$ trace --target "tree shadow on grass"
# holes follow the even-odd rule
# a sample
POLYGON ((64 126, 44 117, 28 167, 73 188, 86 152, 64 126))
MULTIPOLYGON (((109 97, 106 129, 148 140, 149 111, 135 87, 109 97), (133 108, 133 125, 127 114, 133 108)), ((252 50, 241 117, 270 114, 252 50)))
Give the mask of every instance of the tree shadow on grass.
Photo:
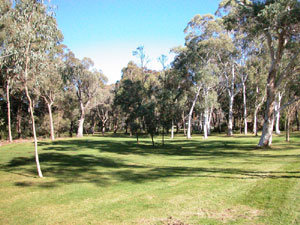
MULTIPOLYGON (((39 143, 43 149, 40 154, 40 160, 44 176, 50 178, 50 180, 39 179, 35 180, 16 182, 15 185, 24 187, 33 186, 44 188, 52 188, 66 184, 75 183, 91 183, 100 186, 107 186, 117 182, 125 182, 140 183, 177 177, 207 177, 219 179, 249 179, 270 178, 274 179, 285 178, 300 178, 300 171, 281 171, 277 172, 260 170, 254 170, 250 167, 241 169, 237 168, 228 168, 228 164, 232 163, 229 159, 235 159, 241 162, 246 160, 251 161, 259 160, 259 164, 270 160, 279 158, 283 160, 293 158, 299 157, 299 155, 287 155, 262 154, 260 150, 256 150, 252 148, 247 144, 236 143, 235 141, 211 141, 207 142, 191 141, 180 143, 179 147, 176 142, 165 146, 157 146, 153 148, 149 143, 143 141, 141 145, 134 144, 136 142, 129 140, 123 140, 116 143, 105 139, 89 140, 82 139, 57 141, 52 143, 39 143), (161 155, 167 157, 171 160, 173 156, 183 156, 177 161, 184 160, 197 160, 201 161, 220 160, 220 167, 157 166, 150 164, 143 164, 127 161, 129 154, 141 156, 161 155), (96 150, 95 154, 92 153, 88 154, 84 153, 84 149, 96 150), (112 153, 110 157, 104 157, 100 153, 112 153)), ((15 157, 8 163, 0 167, 0 170, 16 174, 35 177, 36 173, 34 156, 28 157, 15 157)))

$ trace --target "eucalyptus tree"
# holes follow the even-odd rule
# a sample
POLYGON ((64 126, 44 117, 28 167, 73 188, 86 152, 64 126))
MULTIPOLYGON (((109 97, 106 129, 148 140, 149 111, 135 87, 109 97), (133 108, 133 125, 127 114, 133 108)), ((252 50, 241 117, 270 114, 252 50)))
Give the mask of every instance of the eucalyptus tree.
POLYGON ((84 58, 80 60, 75 57, 73 53, 69 52, 66 58, 66 63, 65 74, 66 78, 70 84, 75 89, 79 107, 80 109, 80 113, 78 123, 77 137, 83 137, 83 132, 85 116, 87 112, 90 108, 90 104, 96 95, 98 89, 103 85, 106 80, 106 78, 101 71, 93 70, 92 72, 91 70, 94 64, 92 60, 88 58, 84 58))
MULTIPOLYGON (((232 135, 232 111, 233 99, 237 92, 235 89, 235 78, 234 67, 232 72, 227 70, 231 65, 229 60, 231 60, 234 50, 234 46, 231 38, 224 28, 222 19, 215 19, 213 15, 196 15, 189 23, 185 30, 187 34, 186 39, 186 43, 188 55, 188 60, 190 64, 189 69, 194 79, 194 82, 197 83, 197 88, 196 95, 189 114, 189 122, 191 117, 193 108, 194 107, 200 93, 201 88, 203 88, 204 99, 207 99, 209 90, 213 88, 218 82, 216 78, 218 74, 222 74, 225 79, 226 88, 227 88, 230 99, 228 130, 230 135, 232 135)), ((190 124, 188 130, 188 139, 190 136, 190 124)), ((205 114, 207 116, 208 110, 206 107, 205 114)))
POLYGON ((146 82, 147 78, 147 74, 145 72, 147 64, 150 62, 150 58, 149 57, 146 53, 144 49, 144 46, 140 46, 136 48, 137 49, 132 52, 132 55, 137 57, 140 61, 140 66, 142 73, 142 81, 143 83, 146 82))
POLYGON ((11 22, 12 22, 10 14, 12 9, 12 5, 10 1, 6 0, 3 0, 0 5, 0 59, 1 77, 3 81, 3 85, 6 91, 5 91, 7 106, 8 131, 9 143, 13 140, 12 136, 11 125, 11 113, 10 92, 11 88, 17 74, 12 70, 14 66, 16 57, 11 51, 11 48, 13 48, 13 44, 9 42, 9 36, 13 36, 15 32, 12 26, 11 22))
POLYGON ((47 105, 49 117, 50 133, 51 140, 54 141, 55 139, 54 125, 52 111, 53 104, 54 104, 58 97, 62 96, 63 86, 62 72, 64 68, 64 64, 61 57, 63 52, 62 51, 61 46, 57 46, 57 48, 53 48, 45 62, 45 65, 42 71, 38 75, 38 86, 36 87, 36 91, 43 99, 47 105), (58 54, 60 50, 60 57, 58 54))
POLYGON ((104 135, 105 129, 109 120, 111 116, 112 107, 113 99, 113 95, 112 88, 113 90, 113 85, 105 85, 101 90, 96 97, 94 101, 95 101, 94 105, 96 105, 91 109, 96 112, 95 113, 96 117, 94 123, 96 120, 100 120, 102 128, 102 135, 104 135))
MULTIPOLYGON (((131 127, 130 125, 138 121, 141 116, 141 108, 143 100, 145 97, 145 90, 143 81, 143 73, 141 69, 133 62, 129 62, 127 66, 122 69, 122 76, 120 81, 116 85, 114 97, 114 105, 120 108, 123 113, 125 118, 126 130, 131 127)), ((132 136, 132 131, 130 128, 130 132, 132 136)), ((133 128, 136 128, 135 124, 133 128)))
POLYGON ((270 146, 272 142, 272 138, 274 122, 274 116, 275 96, 281 84, 286 80, 290 79, 294 72, 298 57, 300 53, 299 43, 300 19, 300 2, 296 0, 284 0, 272 1, 268 0, 262 1, 255 1, 245 0, 241 1, 237 0, 225 0, 220 3, 219 12, 223 11, 227 14, 223 17, 228 29, 240 30, 246 34, 247 34, 248 38, 259 38, 263 37, 266 40, 268 47, 270 63, 267 82, 267 91, 266 104, 263 129, 261 137, 258 146, 270 146), (287 63, 282 64, 282 59, 287 55, 289 55, 287 63))
POLYGON ((47 52, 57 44, 62 38, 62 36, 58 28, 55 20, 42 2, 28 0, 16 1, 14 9, 9 11, 7 15, 12 20, 11 27, 15 32, 15 35, 10 36, 6 39, 8 43, 12 43, 8 53, 13 54, 16 58, 16 62, 13 68, 14 72, 18 74, 18 78, 21 82, 25 91, 29 104, 35 147, 35 156, 38 174, 41 178, 43 176, 40 167, 38 154, 37 141, 33 103, 28 84, 30 82, 37 83, 35 75, 36 74, 41 71, 47 57, 47 52))

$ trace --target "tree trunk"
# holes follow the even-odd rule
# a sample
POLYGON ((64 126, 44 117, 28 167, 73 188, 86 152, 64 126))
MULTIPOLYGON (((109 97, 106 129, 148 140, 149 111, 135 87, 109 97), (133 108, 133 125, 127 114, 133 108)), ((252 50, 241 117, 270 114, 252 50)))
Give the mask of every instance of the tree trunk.
POLYGON ((246 97, 246 86, 244 82, 243 83, 243 98, 244 114, 244 133, 246 136, 248 132, 247 121, 247 112, 246 97))
POLYGON ((22 138, 21 137, 22 132, 21 125, 22 119, 21 110, 21 106, 18 106, 17 115, 17 125, 16 129, 17 127, 18 139, 22 138))
POLYGON ((163 125, 162 138, 162 144, 164 147, 164 127, 163 125))
POLYGON ((69 132, 69 136, 72 137, 73 135, 73 129, 74 123, 71 119, 71 122, 69 132))
POLYGON ((212 107, 209 111, 208 116, 207 131, 208 135, 212 134, 211 133, 211 126, 212 114, 213 110, 212 107))
POLYGON ((77 137, 83 137, 83 126, 85 118, 85 106, 84 108, 83 103, 81 103, 81 107, 80 118, 78 121, 78 124, 77 137))
POLYGON ((174 121, 172 120, 171 134, 171 139, 174 139, 174 121))
POLYGON ((139 140, 138 133, 136 130, 136 134, 137 144, 139 144, 139 140))
POLYGON ((258 147, 267 147, 271 146, 272 142, 272 138, 274 123, 274 112, 275 94, 276 90, 275 85, 275 77, 277 72, 274 68, 272 71, 270 71, 267 83, 268 83, 267 88, 267 101, 264 119, 262 134, 259 142, 258 147))
POLYGON ((154 136, 151 132, 150 136, 151 134, 152 145, 154 148, 155 143, 154 145, 154 136))
POLYGON ((295 113, 297 114, 295 115, 297 126, 297 131, 300 131, 300 127, 299 116, 298 110, 297 109, 295 113))
POLYGON ((258 108, 255 108, 253 118, 253 132, 255 135, 256 137, 257 135, 257 131, 258 133, 257 126, 257 116, 258 108))
POLYGON ((209 109, 205 108, 204 113, 204 124, 203 129, 204 133, 203 131, 204 135, 204 139, 207 139, 208 135, 207 137, 208 133, 208 110, 209 109))
POLYGON ((105 125, 106 124, 102 123, 102 136, 104 136, 105 130, 105 125))
POLYGON ((230 95, 229 98, 229 107, 228 122, 228 130, 227 134, 228 136, 232 136, 233 134, 233 103, 234 99, 233 95, 230 95))
POLYGON ((42 172, 40 167, 38 151, 38 143, 35 126, 35 121, 34 117, 32 101, 30 96, 28 90, 27 84, 25 84, 25 92, 29 103, 30 115, 31 115, 32 127, 34 139, 35 153, 35 158, 37 170, 39 177, 43 177, 42 172))
POLYGON ((185 116, 183 111, 183 116, 182 120, 183 122, 184 136, 188 135, 187 134, 186 129, 185 116))
POLYGON ((274 104, 275 110, 275 132, 278 136, 280 133, 280 111, 279 111, 281 104, 282 95, 279 91, 276 96, 275 105, 274 104))
POLYGON ((289 142, 290 140, 290 114, 288 109, 286 120, 285 123, 286 138, 286 142, 289 142))
POLYGON ((190 110, 188 117, 188 123, 187 138, 190 139, 191 139, 191 131, 192 125, 191 127, 192 117, 193 111, 197 100, 200 92, 201 86, 199 86, 197 90, 197 92, 191 107, 190 110))
POLYGON ((10 79, 7 80, 6 89, 7 104, 7 108, 8 124, 8 130, 9 142, 12 142, 13 141, 12 137, 11 124, 11 116, 10 101, 10 86, 9 88, 10 83, 10 79))
POLYGON ((81 116, 81 117, 78 122, 78 124, 77 137, 83 137, 83 126, 85 118, 81 116))
POLYGON ((52 106, 53 102, 49 103, 51 104, 47 103, 49 115, 50 122, 49 120, 50 124, 50 128, 51 140, 54 141, 55 139, 54 128, 53 121, 52 110, 52 106))

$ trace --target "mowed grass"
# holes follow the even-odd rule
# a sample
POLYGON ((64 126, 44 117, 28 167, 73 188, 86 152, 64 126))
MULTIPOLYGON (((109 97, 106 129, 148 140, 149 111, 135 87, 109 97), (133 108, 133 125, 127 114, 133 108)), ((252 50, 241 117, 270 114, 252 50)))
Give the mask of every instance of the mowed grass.
POLYGON ((167 139, 165 146, 161 146, 161 141, 156 138, 157 145, 152 148, 150 138, 142 138, 138 145, 133 137, 87 137, 80 139, 64 139, 53 142, 45 141, 39 143, 40 162, 45 178, 37 178, 36 173, 33 143, 10 144, 0 147, 0 224, 300 224, 300 133, 294 133, 290 143, 286 143, 283 136, 274 137, 272 149, 263 150, 255 148, 259 139, 250 135, 246 137, 240 136, 231 137, 221 136, 213 136, 206 140, 196 135, 190 140, 178 136, 173 140, 167 139))

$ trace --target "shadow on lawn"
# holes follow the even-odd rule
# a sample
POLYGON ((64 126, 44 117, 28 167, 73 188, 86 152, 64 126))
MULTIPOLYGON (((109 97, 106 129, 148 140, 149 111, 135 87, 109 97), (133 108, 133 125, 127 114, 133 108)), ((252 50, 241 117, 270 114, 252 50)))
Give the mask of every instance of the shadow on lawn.
MULTIPOLYGON (((195 140, 191 140, 187 142, 181 141, 174 141, 170 144, 163 146, 157 146, 153 148, 149 143, 143 142, 138 146, 134 140, 122 140, 118 142, 109 141, 104 139, 97 140, 81 139, 56 141, 52 143, 39 143, 43 148, 40 154, 40 160, 44 176, 52 179, 48 180, 38 180, 34 182, 18 182, 14 185, 21 186, 37 186, 43 188, 53 188, 64 184, 73 183, 93 183, 100 186, 110 185, 117 182, 126 182, 139 183, 175 177, 206 177, 235 179, 280 178, 300 178, 300 171, 282 171, 278 172, 255 170, 248 168, 241 169, 237 168, 223 168, 222 166, 227 165, 232 162, 226 160, 232 158, 243 161, 249 160, 249 162, 259 160, 259 164, 275 158, 286 159, 297 158, 299 155, 273 155, 266 153, 262 154, 261 150, 257 150, 249 143, 243 144, 233 140, 217 141, 213 140, 200 142, 195 140), (146 156, 156 155, 173 156, 184 156, 177 161, 184 160, 213 160, 220 159, 220 167, 198 167, 176 166, 163 166, 145 165, 126 161, 126 157, 121 155, 130 155, 128 154, 146 156), (116 157, 106 157, 100 156, 102 152, 114 153, 116 157), (95 150, 101 152, 94 154, 84 154, 84 149, 95 150)), ((7 164, 1 167, 0 170, 21 175, 35 177, 36 173, 34 156, 28 157, 17 157, 13 159, 7 164)))

